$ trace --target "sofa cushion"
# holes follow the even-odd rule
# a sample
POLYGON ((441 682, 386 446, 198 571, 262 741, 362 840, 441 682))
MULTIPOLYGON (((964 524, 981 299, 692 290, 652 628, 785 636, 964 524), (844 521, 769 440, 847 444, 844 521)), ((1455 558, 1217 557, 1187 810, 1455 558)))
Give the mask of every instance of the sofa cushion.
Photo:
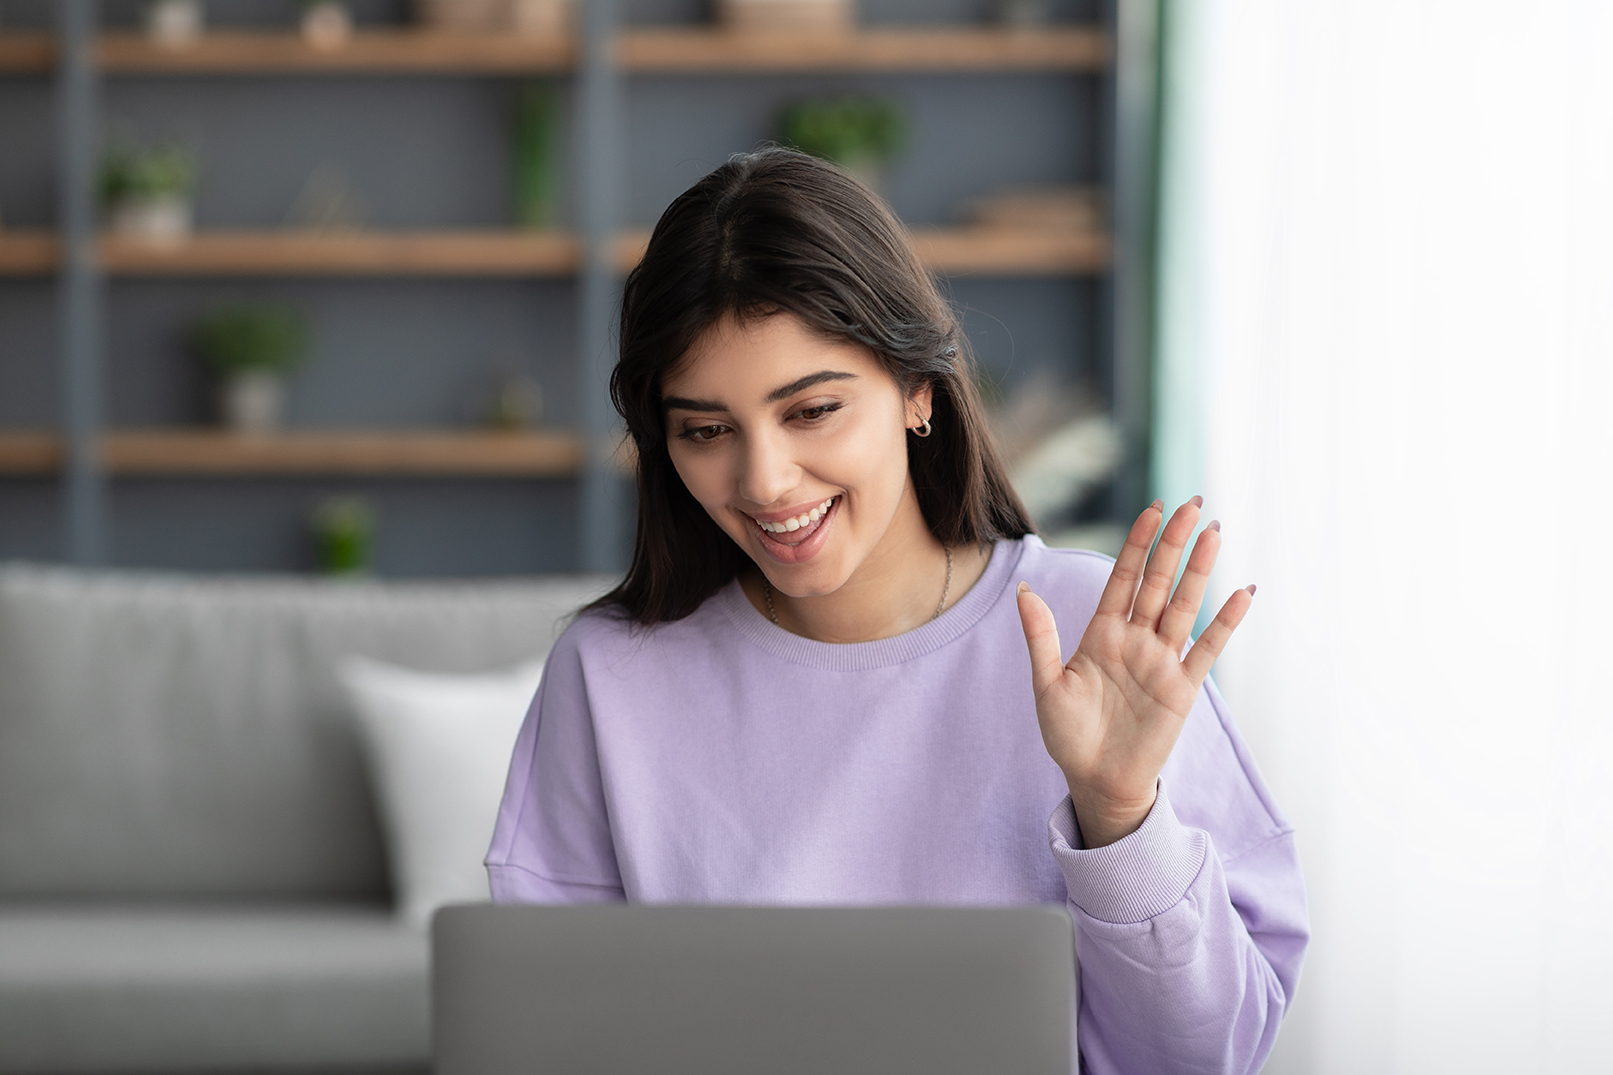
POLYGON ((568 614, 609 583, 597 577, 438 583, 352 582, 274 578, 217 578, 11 566, 0 569, 0 899, 45 897, 278 898, 386 900, 387 884, 381 841, 352 719, 334 671, 341 659, 357 654, 424 670, 476 673, 544 656, 568 614))
POLYGON ((340 668, 340 678, 349 692, 369 760, 372 785, 377 789, 397 911, 423 927, 437 906, 454 902, 488 901, 491 897, 484 859, 489 848, 517 735, 539 685, 543 665, 533 661, 503 672, 476 675, 425 673, 363 658, 350 658, 340 668))
POLYGON ((283 909, 23 907, 0 905, 0 1072, 118 1072, 256 1070, 363 1066, 425 1069, 429 1063, 429 947, 424 931, 403 927, 387 911, 326 908, 283 909))

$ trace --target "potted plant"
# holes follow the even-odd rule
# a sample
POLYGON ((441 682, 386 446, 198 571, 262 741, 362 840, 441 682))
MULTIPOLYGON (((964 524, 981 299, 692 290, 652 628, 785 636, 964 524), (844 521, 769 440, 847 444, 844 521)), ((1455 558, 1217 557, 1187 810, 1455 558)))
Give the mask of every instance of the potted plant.
POLYGON ((108 225, 113 232, 164 242, 176 242, 188 235, 192 226, 192 200, 197 180, 197 166, 194 155, 185 147, 175 144, 144 149, 132 146, 114 146, 104 157, 101 173, 101 197, 107 213, 108 225))
POLYGON ((327 51, 339 49, 347 44, 353 34, 353 20, 346 4, 340 0, 299 0, 302 10, 300 30, 305 41, 314 48, 327 51))
POLYGON ((516 223, 523 228, 543 229, 553 226, 557 199, 561 134, 561 118, 557 91, 549 84, 534 82, 523 85, 518 93, 511 133, 512 190, 516 223))
POLYGON ((220 377, 220 407, 226 427, 240 433, 260 433, 280 427, 283 409, 285 376, 301 361, 309 338, 305 320, 295 311, 278 305, 230 304, 211 311, 194 324, 191 335, 192 346, 220 377))
POLYGON ((790 107, 780 116, 779 129, 781 141, 804 152, 832 161, 858 177, 873 190, 882 188, 885 169, 905 142, 907 123, 905 111, 897 100, 879 97, 839 97, 802 101, 790 107))
POLYGON ((370 574, 372 569, 376 514, 368 499, 356 496, 339 496, 326 499, 317 506, 310 519, 310 528, 314 538, 320 569, 324 574, 339 576, 362 576, 370 574))

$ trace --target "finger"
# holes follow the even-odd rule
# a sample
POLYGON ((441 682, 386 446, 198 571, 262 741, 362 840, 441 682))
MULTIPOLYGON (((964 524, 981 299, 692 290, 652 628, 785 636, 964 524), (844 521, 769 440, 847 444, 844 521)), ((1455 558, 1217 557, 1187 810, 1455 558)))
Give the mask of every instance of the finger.
POLYGON ((1054 616, 1044 601, 1029 589, 1028 584, 1021 582, 1018 589, 1017 602, 1031 662, 1033 689, 1038 698, 1063 675, 1064 665, 1054 616))
POLYGON ((1187 641, 1193 624, 1197 618, 1207 584, 1218 553, 1221 537, 1219 520, 1214 520, 1200 533, 1181 579, 1161 618, 1158 631, 1160 638, 1179 654, 1187 641))
POLYGON ((1255 585, 1233 592, 1214 620, 1200 636, 1183 662, 1183 667, 1196 688, 1202 683, 1227 642, 1252 604, 1255 585))
POLYGON ((1131 621, 1153 629, 1158 627, 1161 615, 1170 595, 1187 541, 1196 525, 1203 500, 1201 496, 1195 496, 1178 508, 1166 525, 1145 571, 1132 610, 1131 621))
POLYGON ((1147 559, 1148 553, 1163 516, 1163 502, 1157 499, 1135 521, 1118 556, 1097 606, 1096 615, 1107 614, 1125 616, 1130 614, 1135 593, 1147 559))

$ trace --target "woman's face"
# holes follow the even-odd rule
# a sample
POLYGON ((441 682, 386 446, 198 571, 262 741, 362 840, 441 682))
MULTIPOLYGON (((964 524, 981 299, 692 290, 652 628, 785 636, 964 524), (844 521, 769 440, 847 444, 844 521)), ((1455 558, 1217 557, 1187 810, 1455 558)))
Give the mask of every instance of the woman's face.
POLYGON ((796 597, 823 596, 837 590, 871 559, 895 555, 911 529, 924 527, 908 474, 906 428, 919 425, 931 409, 927 387, 909 400, 866 347, 817 335, 791 314, 782 313, 743 322, 729 316, 708 330, 662 384, 670 458, 688 489, 719 526, 752 558, 778 590, 796 597))

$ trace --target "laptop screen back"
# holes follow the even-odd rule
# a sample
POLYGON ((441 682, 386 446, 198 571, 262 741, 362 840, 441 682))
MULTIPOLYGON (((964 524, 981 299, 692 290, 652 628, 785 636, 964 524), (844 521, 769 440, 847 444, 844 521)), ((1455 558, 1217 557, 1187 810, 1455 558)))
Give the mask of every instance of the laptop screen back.
POLYGON ((661 1075, 875 1075, 1013 1072, 1023 1075, 1070 1075, 1075 956, 1071 923, 1063 908, 789 908, 649 906, 481 906, 445 908, 433 922, 433 1011, 436 1075, 657 1072, 661 1075))

